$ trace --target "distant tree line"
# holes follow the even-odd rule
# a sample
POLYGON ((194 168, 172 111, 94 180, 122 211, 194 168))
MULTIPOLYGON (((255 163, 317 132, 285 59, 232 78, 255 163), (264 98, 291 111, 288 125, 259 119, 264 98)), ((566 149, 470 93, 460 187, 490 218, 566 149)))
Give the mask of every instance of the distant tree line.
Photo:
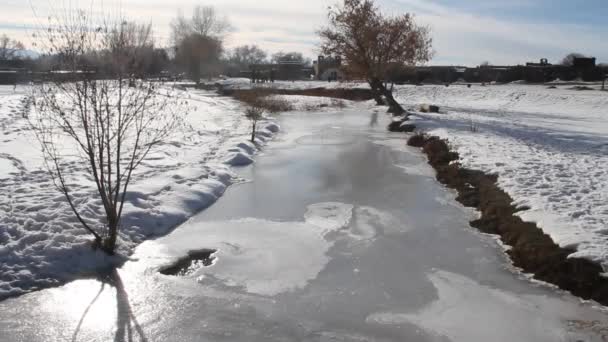
MULTIPOLYGON (((198 83, 203 79, 224 75, 234 77, 246 74, 251 65, 286 63, 298 63, 310 67, 312 61, 299 52, 278 52, 271 54, 253 43, 228 49, 224 47, 225 40, 232 30, 232 26, 228 19, 220 14, 212 6, 196 6, 188 16, 181 11, 171 23, 171 37, 169 46, 159 46, 155 39, 152 24, 143 24, 132 21, 121 22, 119 32, 126 38, 136 42, 137 50, 130 54, 132 60, 128 62, 138 77, 182 77, 190 79, 198 83)), ((43 34, 38 32, 33 35, 31 51, 45 51, 45 53, 37 53, 27 54, 23 43, 4 35, 0 35, 0 69, 18 69, 30 72, 43 73, 60 70, 66 66, 60 64, 63 59, 59 51, 53 51, 39 45, 43 34)), ((111 43, 102 50, 84 53, 78 57, 78 64, 83 71, 95 73, 99 77, 109 74, 114 66, 108 56, 111 52, 112 47, 111 43)), ((0 74, 0 83, 7 83, 2 81, 0 74)))

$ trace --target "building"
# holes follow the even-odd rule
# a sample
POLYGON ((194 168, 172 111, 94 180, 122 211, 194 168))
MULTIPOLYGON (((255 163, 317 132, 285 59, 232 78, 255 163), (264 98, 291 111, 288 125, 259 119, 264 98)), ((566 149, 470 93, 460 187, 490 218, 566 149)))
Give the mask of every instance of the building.
POLYGON ((312 71, 311 68, 298 61, 281 61, 277 63, 255 64, 249 65, 249 70, 240 72, 240 76, 243 77, 250 78, 254 83, 273 82, 276 80, 299 80, 310 79, 312 71))
POLYGON ((577 69, 581 69, 594 68, 596 67, 596 58, 588 57, 575 57, 573 60, 573 64, 572 66, 577 69))
POLYGON ((507 66, 483 65, 474 68, 458 66, 420 66, 412 67, 402 66, 390 68, 386 80, 397 83, 407 83, 418 84, 425 83, 446 84, 461 81, 472 83, 487 83, 491 82, 508 83, 521 80, 531 83, 542 83, 555 80, 570 81, 579 79, 585 81, 602 81, 608 71, 601 65, 596 65, 596 58, 581 57, 573 59, 573 65, 569 66, 558 64, 551 64, 545 57, 538 62, 529 62, 524 65, 507 66))
POLYGON ((343 74, 341 70, 341 61, 340 57, 330 57, 318 56, 318 60, 313 62, 313 67, 314 77, 316 80, 329 81, 336 81, 344 79, 343 74))

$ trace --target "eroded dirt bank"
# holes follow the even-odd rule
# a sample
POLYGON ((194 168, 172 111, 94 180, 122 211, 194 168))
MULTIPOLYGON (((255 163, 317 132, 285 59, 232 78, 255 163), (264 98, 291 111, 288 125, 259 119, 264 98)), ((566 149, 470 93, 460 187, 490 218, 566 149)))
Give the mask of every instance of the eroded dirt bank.
POLYGON ((473 170, 462 167, 458 162, 458 154, 450 150, 448 143, 444 140, 419 134, 411 137, 408 141, 408 145, 421 148, 428 158, 430 164, 437 172, 436 180, 458 192, 457 200, 465 206, 476 208, 481 214, 480 218, 471 222, 472 226, 486 233, 500 235, 502 242, 512 248, 507 251, 515 266, 521 268, 524 272, 533 274, 535 278, 555 285, 585 299, 591 299, 608 306, 608 280, 600 275, 604 271, 600 265, 585 259, 567 257, 575 250, 560 247, 534 223, 524 222, 516 213, 527 208, 517 208, 512 205, 513 199, 497 186, 498 175, 489 175, 477 170, 473 170))

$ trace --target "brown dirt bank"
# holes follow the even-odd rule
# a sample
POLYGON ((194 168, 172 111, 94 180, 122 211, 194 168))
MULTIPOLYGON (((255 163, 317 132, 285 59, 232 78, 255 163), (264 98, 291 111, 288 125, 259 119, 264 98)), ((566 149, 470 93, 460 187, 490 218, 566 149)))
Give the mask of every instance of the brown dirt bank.
POLYGON ((512 198, 497 186, 498 176, 486 174, 480 171, 465 168, 456 162, 459 158, 458 154, 450 150, 448 143, 444 140, 419 134, 408 139, 408 145, 421 148, 428 157, 429 163, 437 172, 437 180, 458 192, 457 200, 465 206, 475 208, 481 212, 481 218, 471 222, 472 226, 486 233, 499 235, 504 243, 512 247, 508 253, 514 265, 533 275, 535 279, 554 284, 582 298, 594 300, 604 305, 608 305, 608 280, 600 275, 604 271, 600 265, 585 259, 567 257, 575 251, 560 247, 534 223, 524 222, 516 213, 527 208, 514 208, 512 198))

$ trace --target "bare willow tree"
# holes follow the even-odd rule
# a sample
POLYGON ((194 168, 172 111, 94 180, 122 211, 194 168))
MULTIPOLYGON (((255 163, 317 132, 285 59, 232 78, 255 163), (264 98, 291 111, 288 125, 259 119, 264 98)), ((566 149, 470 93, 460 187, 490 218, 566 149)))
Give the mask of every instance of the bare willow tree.
POLYGON ((397 116, 405 112, 399 103, 394 99, 392 92, 383 81, 387 79, 387 72, 393 65, 404 66, 410 66, 429 61, 432 56, 432 42, 428 28, 418 25, 413 15, 407 14, 396 16, 385 16, 372 0, 344 0, 341 4, 330 7, 328 15, 329 24, 318 32, 321 39, 321 49, 324 54, 341 57, 344 62, 344 71, 352 77, 361 77, 366 79, 375 95, 377 103, 383 103, 382 96, 387 100, 389 107, 389 111, 397 116))
POLYGON ((176 56, 175 60, 182 70, 186 72, 190 78, 198 84, 202 76, 210 77, 220 71, 220 58, 223 52, 223 40, 225 35, 231 28, 228 19, 219 15, 213 6, 196 6, 193 11, 191 17, 187 18, 180 12, 177 17, 171 24, 172 30, 172 37, 176 56))
POLYGON ((192 14, 190 18, 186 18, 180 10, 177 17, 171 22, 173 44, 176 46, 180 45, 181 41, 191 35, 196 34, 205 37, 215 38, 220 40, 233 28, 227 18, 219 15, 214 7, 210 6, 196 6, 193 10, 192 14))
POLYGON ((8 60, 16 58, 20 52, 24 50, 24 45, 20 42, 16 40, 12 39, 6 35, 0 35, 0 60, 8 60))
POLYGON ((195 33, 184 38, 176 48, 175 62, 187 73, 189 78, 199 84, 202 76, 210 77, 219 70, 220 59, 223 49, 221 41, 215 38, 203 36, 199 34, 195 33))
POLYGON ((150 152, 172 134, 183 121, 178 111, 183 103, 174 95, 168 86, 146 79, 142 63, 143 55, 153 44, 152 33, 149 26, 141 26, 121 19, 117 20, 95 17, 84 11, 66 10, 50 17, 48 27, 35 35, 37 48, 55 57, 54 73, 49 82, 35 86, 33 97, 36 112, 29 118, 34 131, 41 144, 45 163, 56 187, 65 197, 71 209, 81 224, 95 238, 95 245, 110 255, 115 251, 128 188, 133 179, 134 172, 150 152), (86 207, 74 188, 74 184, 81 178, 83 172, 92 181, 103 207, 103 216, 100 220, 86 216, 86 207))

